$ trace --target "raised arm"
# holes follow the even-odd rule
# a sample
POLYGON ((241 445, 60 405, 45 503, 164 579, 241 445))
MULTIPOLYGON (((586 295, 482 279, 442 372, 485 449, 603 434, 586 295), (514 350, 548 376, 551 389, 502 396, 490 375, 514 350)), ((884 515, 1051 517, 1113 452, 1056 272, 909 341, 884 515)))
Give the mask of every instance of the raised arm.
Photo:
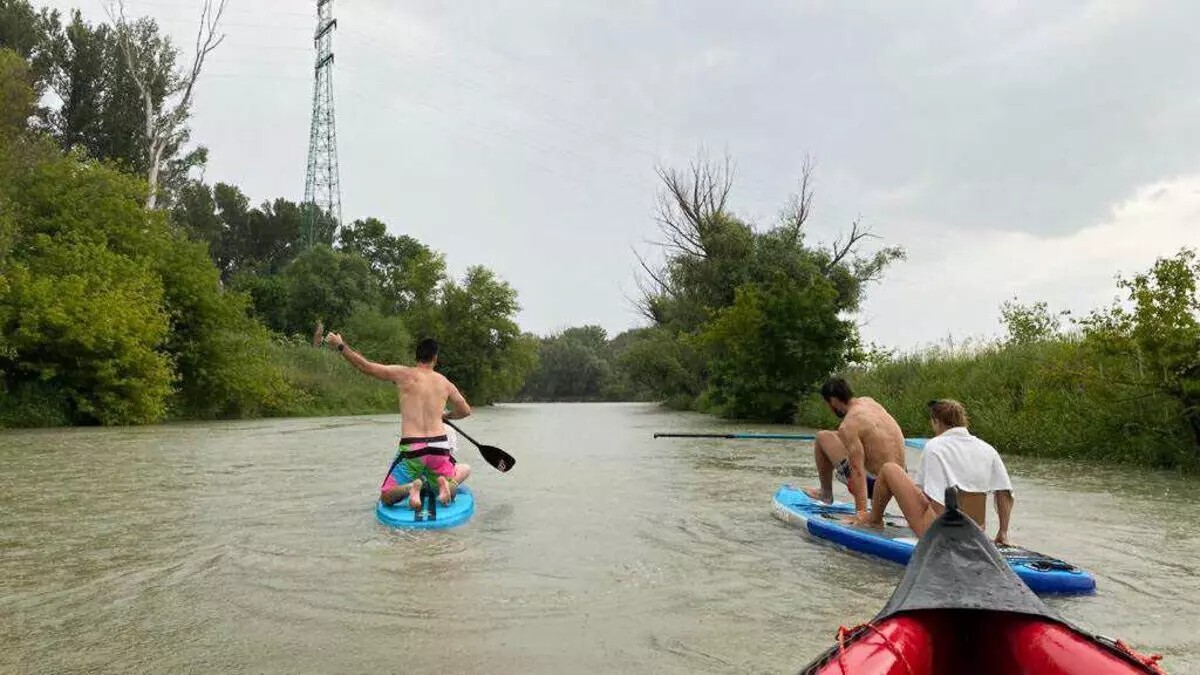
POLYGON ((999 490, 994 493, 994 499, 999 521, 999 528, 994 542, 999 545, 1008 544, 1008 530, 1011 514, 1015 500, 1010 490, 999 490))
POLYGON ((848 488, 854 497, 857 517, 861 519, 866 517, 868 512, 868 499, 865 466, 865 453, 856 424, 852 423, 844 423, 838 432, 840 438, 848 453, 850 468, 850 476, 848 488))
POLYGON ((448 380, 446 380, 449 390, 448 402, 451 408, 450 412, 444 416, 448 419, 461 419, 469 416, 472 412, 468 403, 455 385, 448 380))
POLYGON ((347 361, 363 373, 384 381, 394 382, 405 369, 405 366, 380 364, 372 362, 346 345, 340 334, 330 333, 326 338, 326 342, 341 353, 347 361))

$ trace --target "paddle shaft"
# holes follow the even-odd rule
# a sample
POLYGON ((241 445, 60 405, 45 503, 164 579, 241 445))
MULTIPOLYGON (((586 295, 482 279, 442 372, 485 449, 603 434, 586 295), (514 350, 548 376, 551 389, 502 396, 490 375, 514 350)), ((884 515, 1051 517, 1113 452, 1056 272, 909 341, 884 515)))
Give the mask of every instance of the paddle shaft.
MULTIPOLYGON (((766 434, 744 433, 727 433, 723 434, 711 433, 655 433, 653 438, 700 438, 733 439, 785 440, 791 440, 810 441, 815 440, 815 436, 802 434, 766 434)), ((927 440, 922 438, 905 438, 905 446, 910 449, 919 451, 923 450, 923 442, 927 440)))
POLYGON ((757 439, 780 440, 815 440, 815 436, 811 435, 795 434, 771 434, 737 433, 718 434, 708 433, 655 433, 653 438, 709 438, 732 439, 757 439))

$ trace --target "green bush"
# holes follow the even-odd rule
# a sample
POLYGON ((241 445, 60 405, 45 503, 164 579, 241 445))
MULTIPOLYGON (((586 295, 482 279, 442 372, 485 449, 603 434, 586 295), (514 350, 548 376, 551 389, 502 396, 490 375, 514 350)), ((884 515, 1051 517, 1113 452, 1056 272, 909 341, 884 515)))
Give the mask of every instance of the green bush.
POLYGON ((288 416, 303 417, 383 413, 397 411, 398 401, 395 386, 364 375, 352 366, 338 353, 327 349, 313 348, 303 339, 279 339, 272 343, 269 349, 271 360, 280 371, 289 389, 288 397, 280 400, 279 407, 266 411, 270 416, 288 416))
POLYGON ((78 421, 108 424, 150 423, 162 419, 175 380, 169 357, 160 350, 169 330, 168 314, 164 311, 163 283, 145 256, 161 247, 166 228, 142 209, 143 183, 99 164, 58 157, 27 167, 4 191, 18 225, 12 255, 6 266, 6 291, 0 302, 7 355, 3 367, 12 385, 30 381, 53 382, 66 392, 78 421))
MULTIPOLYGON (((1090 459, 1162 467, 1197 467, 1185 425, 1181 425, 1175 403, 1161 394, 1129 396, 1118 383, 1127 365, 1114 358, 1101 366, 1081 338, 1061 338, 1029 344, 996 344, 968 352, 929 351, 897 357, 885 363, 846 373, 857 395, 874 397, 892 413, 908 436, 929 436, 926 402, 940 397, 961 400, 968 409, 972 431, 1006 453, 1077 459, 1090 459), (1096 377, 1098 367, 1103 368, 1104 378, 1096 377)), ((795 421, 806 426, 829 428, 838 423, 818 395, 804 398, 795 421)))
POLYGON ((415 343, 403 319, 397 316, 390 316, 376 310, 367 308, 361 309, 350 316, 342 330, 342 335, 354 348, 372 361, 391 364, 413 364, 415 343))
POLYGON ((175 416, 202 419, 256 416, 283 405, 288 395, 286 383, 268 353, 270 338, 267 330, 247 315, 248 299, 241 294, 221 291, 219 273, 208 257, 204 244, 188 241, 179 235, 155 256, 156 267, 164 283, 166 308, 171 318, 171 331, 163 347, 171 356, 180 375, 179 387, 173 400, 175 416))

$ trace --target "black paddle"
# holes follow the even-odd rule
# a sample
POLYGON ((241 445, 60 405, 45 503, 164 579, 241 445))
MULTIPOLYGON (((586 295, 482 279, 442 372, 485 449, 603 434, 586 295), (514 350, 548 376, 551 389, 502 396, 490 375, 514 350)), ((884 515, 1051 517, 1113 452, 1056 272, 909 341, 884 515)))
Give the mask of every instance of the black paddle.
POLYGON ((444 419, 443 421, 477 447, 485 461, 501 472, 508 472, 515 464, 515 459, 503 450, 494 446, 480 444, 460 429, 449 420, 444 419))

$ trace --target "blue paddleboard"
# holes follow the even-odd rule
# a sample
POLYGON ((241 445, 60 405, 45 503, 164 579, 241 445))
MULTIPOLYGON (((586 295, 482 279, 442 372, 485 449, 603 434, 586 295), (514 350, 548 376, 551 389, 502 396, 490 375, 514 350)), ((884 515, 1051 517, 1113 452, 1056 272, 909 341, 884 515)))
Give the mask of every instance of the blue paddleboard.
POLYGON ((379 521, 388 526, 396 528, 423 529, 442 529, 455 527, 466 523, 473 515, 475 508, 474 496, 466 485, 459 487, 455 498, 447 507, 436 503, 436 514, 427 502, 421 511, 415 511, 410 506, 407 498, 403 499, 392 506, 387 506, 377 500, 376 514, 379 521))
MULTIPOLYGON (((883 529, 860 526, 852 526, 842 520, 854 513, 854 505, 846 502, 837 502, 827 505, 812 499, 805 492, 785 484, 775 494, 773 502, 773 514, 785 522, 804 528, 812 535, 856 551, 906 565, 915 549, 918 539, 902 517, 885 515, 885 525, 883 529)), ((1089 573, 1061 560, 1030 550, 1013 546, 1002 546, 997 548, 1014 571, 1033 592, 1040 594, 1089 594, 1094 592, 1096 584, 1094 577, 1089 573)))

